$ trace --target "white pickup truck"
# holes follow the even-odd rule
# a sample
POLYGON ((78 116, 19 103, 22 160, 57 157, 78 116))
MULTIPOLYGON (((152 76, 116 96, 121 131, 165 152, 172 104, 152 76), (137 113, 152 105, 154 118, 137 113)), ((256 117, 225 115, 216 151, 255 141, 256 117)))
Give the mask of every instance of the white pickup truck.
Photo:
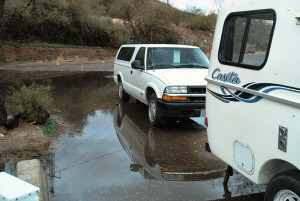
POLYGON ((206 82, 204 78, 208 73, 209 60, 203 52, 198 47, 181 45, 168 45, 140 44, 138 45, 123 45, 118 51, 114 65, 114 80, 119 88, 119 97, 124 102, 128 102, 131 96, 148 106, 148 115, 150 124, 154 126, 159 126, 167 118, 183 118, 200 116, 201 110, 205 108, 206 86, 206 82))

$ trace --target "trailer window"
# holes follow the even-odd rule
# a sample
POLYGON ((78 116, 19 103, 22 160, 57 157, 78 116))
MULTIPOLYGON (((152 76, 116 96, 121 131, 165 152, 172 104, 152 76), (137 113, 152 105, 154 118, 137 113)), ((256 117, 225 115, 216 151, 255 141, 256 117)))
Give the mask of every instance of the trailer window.
POLYGON ((239 13, 230 14, 227 18, 225 22, 223 30, 222 39, 219 51, 219 59, 220 63, 247 68, 258 70, 262 68, 265 64, 268 57, 270 47, 275 23, 275 12, 271 10, 265 10, 261 11, 255 11, 239 13))
POLYGON ((128 63, 131 59, 133 55, 135 48, 136 47, 122 47, 117 57, 118 60, 128 61, 128 63))

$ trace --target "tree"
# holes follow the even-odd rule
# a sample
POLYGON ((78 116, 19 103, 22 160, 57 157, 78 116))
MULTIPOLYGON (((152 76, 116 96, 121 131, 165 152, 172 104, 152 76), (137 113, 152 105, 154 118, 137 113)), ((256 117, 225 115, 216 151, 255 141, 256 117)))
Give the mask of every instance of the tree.
POLYGON ((2 19, 4 14, 4 10, 5 0, 0 0, 0 19, 2 19))
POLYGON ((223 2, 225 0, 214 0, 215 7, 216 7, 217 12, 218 14, 220 10, 223 2))
POLYGON ((187 6, 185 12, 186 12, 192 15, 200 15, 204 16, 205 15, 205 11, 200 8, 199 8, 195 6, 187 6))
POLYGON ((119 18, 123 20, 124 24, 130 27, 134 42, 139 43, 144 43, 151 42, 152 35, 155 43, 156 36, 163 37, 164 35, 168 35, 168 30, 167 28, 171 23, 173 19, 172 14, 173 16, 173 11, 168 5, 164 4, 158 4, 151 0, 118 0, 113 3, 110 10, 111 15, 115 17, 119 18))

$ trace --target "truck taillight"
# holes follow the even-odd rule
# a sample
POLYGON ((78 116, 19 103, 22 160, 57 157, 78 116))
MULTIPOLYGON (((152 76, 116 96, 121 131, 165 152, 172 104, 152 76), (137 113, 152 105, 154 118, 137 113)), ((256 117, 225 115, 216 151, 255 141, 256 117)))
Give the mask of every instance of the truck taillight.
POLYGON ((209 118, 205 117, 205 124, 207 128, 208 126, 208 119, 209 118))

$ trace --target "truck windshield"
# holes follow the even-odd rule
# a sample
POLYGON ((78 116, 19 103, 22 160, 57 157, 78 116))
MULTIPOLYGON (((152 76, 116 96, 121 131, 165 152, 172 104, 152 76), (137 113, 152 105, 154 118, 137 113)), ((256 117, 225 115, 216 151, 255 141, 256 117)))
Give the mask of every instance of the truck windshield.
POLYGON ((207 57, 200 49, 200 48, 168 48, 161 47, 153 48, 149 47, 151 48, 148 48, 147 61, 147 69, 156 69, 179 68, 203 68, 208 69, 209 63, 209 61, 207 57))

